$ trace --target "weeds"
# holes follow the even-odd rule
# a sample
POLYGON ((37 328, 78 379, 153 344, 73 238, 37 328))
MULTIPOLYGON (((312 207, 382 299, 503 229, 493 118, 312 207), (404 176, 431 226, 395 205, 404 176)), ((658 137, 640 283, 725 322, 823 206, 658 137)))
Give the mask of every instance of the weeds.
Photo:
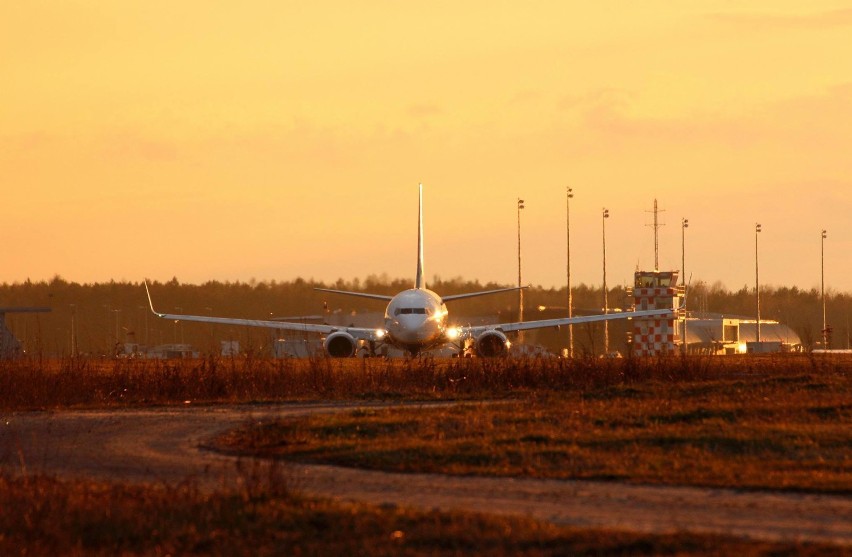
MULTIPOLYGON (((77 358, 0 361, 0 409, 9 410, 80 407, 105 407, 166 404, 301 400, 430 399, 473 399, 517 397, 524 393, 585 392, 591 398, 641 398, 646 384, 657 382, 674 384, 693 383, 697 388, 718 389, 718 385, 705 386, 701 383, 723 378, 764 378, 766 382, 801 384, 814 391, 827 388, 822 376, 835 374, 848 375, 852 372, 852 359, 786 355, 769 357, 627 359, 621 360, 576 359, 465 359, 335 360, 331 359, 281 360, 254 358, 208 358, 196 360, 90 360, 77 358)), ((729 382, 720 388, 733 388, 729 382)))
MULTIPOLYGON (((792 355, 783 357, 688 358, 605 360, 287 360, 211 358, 187 361, 65 359, 0 361, 0 407, 4 410, 201 403, 335 399, 509 399, 502 405, 472 403, 440 409, 357 410, 348 415, 315 417, 242 430, 219 441, 227 450, 300 459, 328 461, 397 470, 583 478, 851 492, 852 359, 792 355)), ((339 504, 302 498, 292 493, 282 464, 257 467, 253 461, 242 461, 237 480, 212 493, 190 480, 179 485, 126 485, 0 475, 0 554, 55 555, 245 554, 329 554, 412 555, 485 553, 496 555, 691 555, 842 555, 843 548, 801 544, 778 544, 687 534, 660 536, 562 528, 530 520, 339 504)))
POLYGON ((823 545, 740 540, 721 536, 686 534, 655 535, 559 527, 530 519, 479 515, 471 513, 418 512, 400 508, 347 504, 305 498, 292 493, 280 468, 246 463, 236 482, 211 494, 190 480, 178 485, 127 485, 81 481, 64 481, 42 476, 15 478, 0 475, 0 554, 41 556, 138 555, 468 555, 472 553, 494 555, 755 555, 841 555, 842 549, 823 545))
POLYGON ((822 372, 817 380, 826 387, 816 390, 809 388, 818 378, 807 375, 778 375, 764 365, 765 373, 744 377, 738 373, 719 374, 719 378, 696 383, 677 380, 608 385, 582 390, 525 391, 503 404, 467 404, 454 407, 422 409, 405 408, 320 416, 250 427, 222 436, 216 445, 232 453, 324 462, 397 471, 560 478, 603 479, 619 478, 637 482, 852 493, 852 375, 839 371, 822 372))

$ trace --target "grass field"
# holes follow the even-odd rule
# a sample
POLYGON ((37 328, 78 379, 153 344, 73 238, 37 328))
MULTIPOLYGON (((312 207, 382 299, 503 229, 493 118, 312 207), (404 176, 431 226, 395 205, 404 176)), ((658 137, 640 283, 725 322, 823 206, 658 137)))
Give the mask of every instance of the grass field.
POLYGON ((797 490, 852 493, 852 375, 827 371, 820 374, 738 376, 691 382, 646 382, 598 387, 579 391, 525 393, 519 400, 498 404, 471 403, 447 408, 366 410, 251 426, 226 434, 217 441, 218 447, 231 452, 396 471, 583 479, 606 479, 644 483, 797 490))
POLYGON ((843 555, 842 548, 816 544, 759 542, 709 535, 672 534, 659 536, 609 531, 565 528, 524 518, 490 517, 467 513, 418 512, 397 508, 383 508, 306 499, 290 492, 282 475, 257 468, 243 476, 239 485, 208 494, 189 481, 179 486, 110 484, 35 477, 14 480, 0 475, 0 554, 36 556, 141 555, 467 555, 655 555, 737 555, 741 556, 818 555, 843 555))
POLYGON ((0 362, 0 407, 4 410, 109 407, 307 400, 441 400, 502 402, 428 410, 400 409, 319 416, 234 432, 218 441, 219 448, 232 452, 400 471, 621 480, 638 482, 824 491, 852 493, 852 358, 794 355, 752 357, 597 360, 504 359, 486 360, 330 360, 208 359, 188 361, 82 360, 0 362))
POLYGON ((532 393, 582 392, 596 389, 617 388, 654 382, 680 384, 755 376, 763 378, 836 375, 848 378, 852 370, 852 357, 790 355, 762 356, 649 359, 457 359, 283 360, 244 358, 211 358, 195 360, 149 360, 43 359, 0 360, 0 410, 27 410, 73 408, 108 408, 151 405, 233 403, 258 401, 333 400, 469 400, 517 398, 532 393))
MULTIPOLYGON (((7 411, 314 400, 448 400, 464 404, 442 409, 362 410, 242 429, 218 439, 219 446, 231 452, 395 470, 540 477, 613 479, 623 481, 852 493, 852 358, 786 356, 641 360, 295 360, 213 359, 174 362, 73 360, 0 362, 0 410, 7 411)), ((252 475, 238 486, 206 493, 190 482, 180 486, 106 484, 39 477, 0 479, 0 555, 88 555, 245 554, 313 554, 410 555, 483 553, 499 555, 843 555, 844 548, 813 545, 767 543, 689 534, 660 536, 561 528, 531 520, 348 505, 302 498, 288 491, 286 477, 252 475)))

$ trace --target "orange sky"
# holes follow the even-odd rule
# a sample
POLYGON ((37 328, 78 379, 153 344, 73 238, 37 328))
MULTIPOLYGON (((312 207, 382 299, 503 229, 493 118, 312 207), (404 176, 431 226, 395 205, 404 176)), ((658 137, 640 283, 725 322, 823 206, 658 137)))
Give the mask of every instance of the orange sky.
POLYGON ((601 282, 601 208, 607 207, 608 284, 628 283, 636 266, 653 267, 653 239, 648 212, 657 196, 662 212, 661 267, 680 267, 680 218, 688 216, 687 273, 734 289, 754 282, 754 224, 761 221, 761 278, 766 284, 819 287, 820 229, 828 228, 826 283, 835 290, 852 290, 852 87, 852 10, 845 1, 767 1, 458 3, 328 2, 16 2, 0 0, 0 188, 1 282, 46 279, 56 274, 75 281, 170 279, 185 281, 312 278, 330 280, 386 273, 395 278, 414 275, 417 182, 425 183, 426 274, 509 283, 517 279, 515 198, 526 199, 522 223, 525 282, 559 287, 565 283, 565 187, 572 186, 572 269, 575 282, 601 282))

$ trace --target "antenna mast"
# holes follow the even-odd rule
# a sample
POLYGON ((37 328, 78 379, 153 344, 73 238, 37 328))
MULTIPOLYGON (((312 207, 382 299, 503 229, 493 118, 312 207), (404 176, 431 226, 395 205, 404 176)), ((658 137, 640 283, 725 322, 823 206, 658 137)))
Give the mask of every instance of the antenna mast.
POLYGON ((659 222, 659 212, 665 212, 665 210, 659 210, 656 197, 654 200, 654 206, 652 211, 645 211, 653 213, 653 224, 647 225, 645 226, 652 226, 654 230, 654 269, 655 271, 659 270, 659 245, 658 238, 659 228, 666 225, 659 222))

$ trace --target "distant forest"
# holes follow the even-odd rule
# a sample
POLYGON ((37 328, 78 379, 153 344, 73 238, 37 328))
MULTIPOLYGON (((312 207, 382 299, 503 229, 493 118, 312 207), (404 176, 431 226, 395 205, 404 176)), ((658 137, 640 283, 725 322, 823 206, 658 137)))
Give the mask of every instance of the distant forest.
MULTIPOLYGON (((184 322, 179 324, 152 316, 142 282, 116 282, 89 284, 70 283, 58 276, 49 281, 0 284, 0 307, 47 306, 53 310, 46 314, 6 314, 6 323, 31 355, 61 356, 70 354, 72 321, 75 327, 79 352, 95 356, 113 355, 117 343, 131 342, 150 345, 185 342, 203 353, 218 353, 221 340, 237 340, 245 351, 268 353, 273 334, 268 330, 184 322)), ((297 316, 317 316, 316 322, 381 326, 384 302, 314 291, 315 286, 392 295, 411 286, 411 281, 371 275, 365 279, 330 283, 303 280, 260 282, 209 282, 198 285, 181 283, 177 280, 150 283, 155 308, 161 312, 261 319, 297 316)), ((822 308, 819 290, 788 287, 761 287, 761 316, 791 325, 808 349, 821 339, 822 308)), ((693 315, 707 313, 752 317, 756 314, 754 289, 745 286, 735 292, 699 281, 691 286, 687 306, 693 315)), ((518 315, 518 294, 507 293, 450 302, 450 321, 457 324, 514 321, 518 315)), ((567 313, 566 289, 537 287, 524 291, 525 320, 559 317, 567 313)), ((849 314, 852 309, 852 295, 833 292, 827 294, 828 322, 833 328, 833 347, 849 347, 849 314)), ((442 295, 505 287, 509 285, 435 277, 426 285, 442 295)), ((598 313, 602 310, 602 290, 582 283, 573 288, 575 315, 598 313)), ((601 351, 603 325, 574 326, 575 348, 579 353, 595 354, 601 351)), ((538 343, 556 351, 567 345, 567 328, 528 333, 527 341, 538 343)), ((626 322, 620 321, 610 325, 611 349, 626 351, 626 322)), ((629 308, 631 303, 622 286, 609 291, 610 308, 629 308)))

